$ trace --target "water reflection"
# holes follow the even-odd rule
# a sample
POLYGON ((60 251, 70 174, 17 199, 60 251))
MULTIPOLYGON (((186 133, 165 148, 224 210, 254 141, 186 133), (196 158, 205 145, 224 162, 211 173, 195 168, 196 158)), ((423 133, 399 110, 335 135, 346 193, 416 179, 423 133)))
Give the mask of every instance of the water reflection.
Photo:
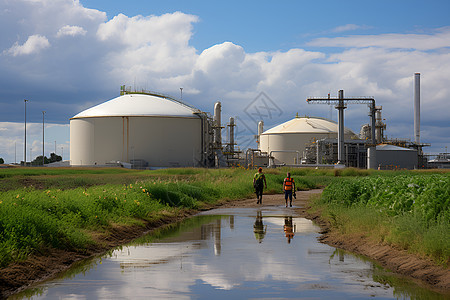
POLYGON ((394 299, 396 289, 391 288, 391 280, 382 280, 382 275, 373 264, 346 253, 317 242, 319 228, 310 221, 290 214, 286 215, 285 211, 262 209, 232 211, 218 210, 204 214, 181 223, 166 227, 140 239, 129 245, 118 248, 102 258, 92 261, 88 267, 78 268, 82 272, 70 273, 68 278, 60 278, 41 285, 35 289, 36 293, 22 294, 22 297, 37 299, 71 298, 76 299, 147 298, 175 298, 179 299, 202 298, 206 299, 255 298, 305 298, 340 299, 377 297, 379 299, 394 299))
POLYGON ((292 217, 285 217, 284 220, 284 232, 287 239, 287 241, 288 245, 291 241, 292 238, 293 240, 295 229, 295 225, 293 225, 293 222, 292 217))
POLYGON ((264 237, 266 233, 267 227, 268 226, 263 224, 262 211, 260 210, 258 210, 255 222, 253 226, 254 230, 254 234, 256 239, 260 244, 264 238, 264 237))

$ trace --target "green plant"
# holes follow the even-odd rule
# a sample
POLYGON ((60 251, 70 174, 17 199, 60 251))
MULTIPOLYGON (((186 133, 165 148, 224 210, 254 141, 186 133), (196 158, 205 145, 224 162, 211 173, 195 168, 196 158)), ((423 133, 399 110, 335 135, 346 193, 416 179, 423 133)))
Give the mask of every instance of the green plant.
POLYGON ((316 205, 321 206, 329 217, 332 225, 344 233, 353 232, 363 233, 367 236, 371 236, 382 242, 391 243, 413 252, 427 255, 442 264, 447 264, 450 256, 450 173, 437 174, 423 173, 407 173, 403 172, 395 176, 391 173, 383 173, 373 176, 363 177, 341 178, 330 183, 325 189, 320 200, 316 200, 316 205))

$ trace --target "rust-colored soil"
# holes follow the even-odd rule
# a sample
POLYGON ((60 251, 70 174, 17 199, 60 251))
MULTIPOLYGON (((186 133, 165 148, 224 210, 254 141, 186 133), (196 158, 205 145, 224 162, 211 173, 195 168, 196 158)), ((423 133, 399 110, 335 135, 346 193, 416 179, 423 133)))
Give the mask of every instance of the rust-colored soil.
MULTIPOLYGON (((410 277, 430 288, 446 294, 450 294, 450 273, 448 269, 435 265, 432 261, 415 256, 403 250, 375 243, 364 236, 343 236, 333 232, 328 224, 322 220, 318 214, 313 215, 307 212, 308 204, 311 195, 319 194, 322 190, 314 190, 310 191, 298 192, 293 209, 299 216, 311 219, 322 227, 320 241, 329 245, 366 256, 376 261, 381 265, 393 271, 410 277)), ((84 253, 48 249, 45 253, 31 257, 24 262, 14 264, 0 271, 0 299, 5 298, 10 295, 26 288, 35 283, 52 277, 68 268, 75 262, 104 252, 109 249, 127 242, 163 225, 178 221, 197 212, 194 211, 186 211, 176 216, 168 217, 161 221, 150 223, 143 227, 117 227, 107 236, 99 236, 102 245, 91 249, 87 249, 84 253)), ((255 199, 246 199, 226 202, 206 208, 223 207, 259 207, 255 199)), ((284 195, 263 195, 263 206, 275 206, 284 205, 284 195)))

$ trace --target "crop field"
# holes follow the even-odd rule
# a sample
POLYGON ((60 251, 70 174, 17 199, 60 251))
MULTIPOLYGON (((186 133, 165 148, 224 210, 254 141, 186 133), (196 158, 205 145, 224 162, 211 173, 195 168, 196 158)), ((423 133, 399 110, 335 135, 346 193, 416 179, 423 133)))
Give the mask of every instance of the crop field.
POLYGON ((325 205, 327 214, 331 222, 343 232, 347 233, 358 232, 364 232, 381 242, 386 242, 397 245, 412 252, 429 257, 441 264, 448 265, 450 254, 450 173, 438 174, 416 173, 393 176, 384 175, 348 178, 333 182, 326 187, 317 205, 325 205))

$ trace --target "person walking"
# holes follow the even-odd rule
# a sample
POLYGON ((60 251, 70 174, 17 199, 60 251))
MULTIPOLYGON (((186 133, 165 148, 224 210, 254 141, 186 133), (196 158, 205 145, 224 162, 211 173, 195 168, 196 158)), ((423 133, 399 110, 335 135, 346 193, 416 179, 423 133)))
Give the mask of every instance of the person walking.
POLYGON ((283 190, 285 194, 286 207, 288 207, 288 197, 290 201, 290 207, 292 207, 292 197, 294 192, 295 194, 295 183, 293 178, 291 178, 291 174, 288 172, 286 177, 283 182, 283 190))
POLYGON ((253 182, 253 184, 257 198, 257 204, 262 204, 262 197, 264 185, 267 190, 267 186, 266 179, 261 167, 257 170, 259 171, 254 175, 253 182))

